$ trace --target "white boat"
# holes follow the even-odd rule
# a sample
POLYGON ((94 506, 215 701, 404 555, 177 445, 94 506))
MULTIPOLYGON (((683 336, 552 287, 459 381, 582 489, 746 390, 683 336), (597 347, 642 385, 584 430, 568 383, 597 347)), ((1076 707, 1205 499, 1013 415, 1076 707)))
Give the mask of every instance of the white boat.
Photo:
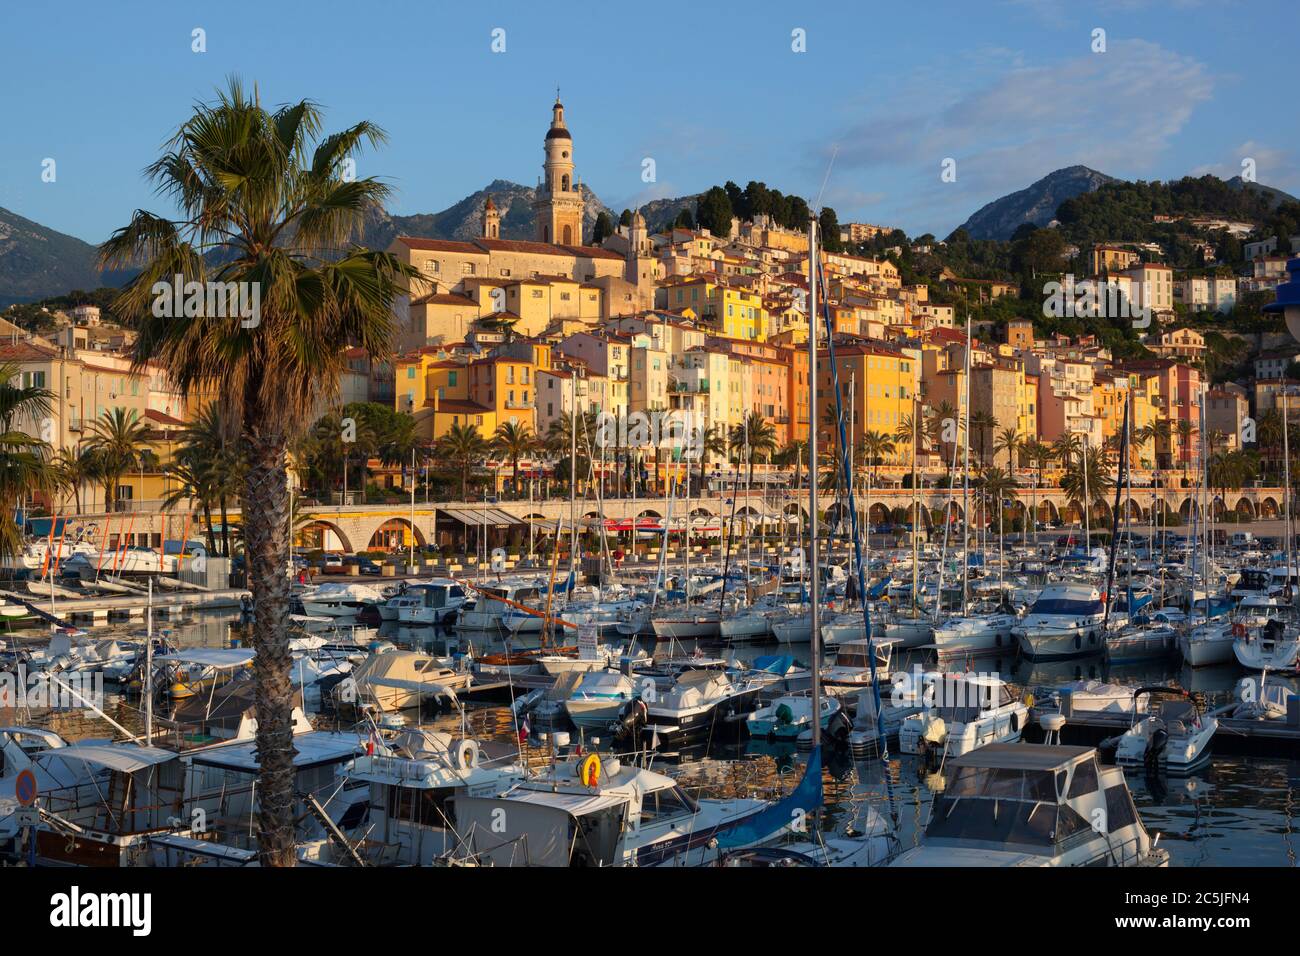
POLYGON ((1179 634, 1177 641, 1177 647, 1184 661, 1192 667, 1199 667, 1227 663, 1234 659, 1233 646, 1236 637, 1233 632, 1233 623, 1225 619, 1215 619, 1192 628, 1179 634))
POLYGON ((891 865, 955 867, 1167 866, 1168 853, 1156 847, 1139 817, 1121 769, 1099 765, 1094 748, 1018 743, 996 743, 947 761, 920 845, 902 853, 891 865), (1104 829, 1093 826, 1098 818, 1107 821, 1104 829))
MULTIPOLYGON (((448 811, 450 801, 461 796, 492 796, 528 779, 530 771, 515 760, 512 752, 493 761, 482 754, 476 741, 429 730, 403 730, 372 754, 355 758, 346 771, 346 788, 367 787, 369 810, 352 828, 342 827, 357 855, 370 865, 391 866, 429 866, 455 851, 462 843, 448 811)), ((300 863, 320 865, 355 864, 333 840, 300 841, 298 850, 300 863)))
POLYGON ((584 675, 564 704, 564 709, 575 726, 589 730, 606 729, 624 713, 630 703, 640 698, 640 690, 630 677, 617 671, 600 670, 590 672, 584 675))
POLYGON ((1012 631, 1019 642, 1022 654, 1030 660, 1060 660, 1100 654, 1104 651, 1103 630, 1105 607, 1098 589, 1090 585, 1061 583, 1048 585, 1012 631))
POLYGON ((1201 714, 1195 701, 1183 689, 1164 687, 1140 687, 1133 694, 1135 701, 1139 696, 1159 694, 1169 695, 1171 699, 1162 700, 1158 711, 1139 720, 1135 711, 1133 725, 1122 735, 1113 739, 1116 763, 1123 767, 1134 768, 1147 767, 1164 769, 1171 773, 1185 773, 1208 761, 1211 755, 1211 741, 1218 727, 1217 717, 1201 714))
POLYGON ((378 589, 367 585, 354 583, 347 584, 330 582, 320 585, 302 596, 302 601, 305 614, 311 616, 323 616, 339 618, 354 617, 367 606, 383 604, 385 598, 378 589))
POLYGON ((780 821, 762 813, 771 806, 767 801, 743 798, 697 800, 685 792, 671 777, 627 764, 616 757, 591 755, 559 763, 543 778, 523 782, 496 797, 458 796, 453 802, 457 830, 466 836, 458 854, 488 866, 699 866, 715 862, 728 848, 759 844, 789 829, 790 814, 780 821))
POLYGON ((949 618, 933 629, 933 641, 940 659, 1009 651, 1015 644, 1012 634, 1013 628, 1021 622, 1014 614, 1000 613, 949 618))
POLYGON ((410 585, 401 593, 391 598, 386 607, 391 608, 396 620, 405 624, 426 625, 449 624, 454 622, 469 598, 466 589, 459 583, 451 579, 436 579, 410 585))
POLYGON ((1271 619, 1261 628, 1250 628, 1240 624, 1236 626, 1246 633, 1238 631, 1232 645, 1234 655, 1241 665, 1249 670, 1283 672, 1294 672, 1300 665, 1300 632, 1277 619, 1271 619))
POLYGON ((800 612, 791 612, 774 619, 771 625, 773 635, 778 642, 786 644, 795 643, 811 643, 811 610, 800 612))
POLYGON ((874 638, 869 641, 865 639, 844 642, 836 647, 836 656, 832 665, 821 672, 822 684, 831 687, 857 688, 870 685, 872 677, 871 649, 874 645, 876 679, 887 689, 892 682, 891 672, 893 650, 901 644, 899 639, 883 638, 874 638))
POLYGON ((652 626, 655 637, 662 640, 693 640, 715 638, 720 636, 721 613, 715 608, 692 608, 685 607, 666 609, 662 614, 652 618, 652 626))
MULTIPOLYGON (((499 632, 506 629, 505 618, 514 609, 509 602, 541 610, 542 591, 535 583, 514 582, 490 586, 476 587, 474 601, 462 607, 456 624, 457 630, 499 632)), ((540 617, 536 628, 540 631, 540 617)))
POLYGON ((960 675, 924 675, 927 684, 924 709, 903 721, 899 731, 899 748, 901 753, 918 754, 934 751, 951 756, 965 754, 993 743, 1005 743, 1019 741, 1028 718, 1028 708, 1016 688, 994 675, 969 673, 960 675))
POLYGON ((1234 701, 1215 712, 1234 719, 1253 720, 1283 720, 1287 718, 1291 701, 1297 697, 1296 691, 1291 687, 1276 681, 1269 683, 1265 672, 1258 678, 1245 676, 1239 683, 1234 701))
POLYGON ((718 718, 733 718, 747 714, 757 706, 760 693, 773 683, 774 675, 768 674, 762 677, 734 676, 723 670, 701 669, 683 672, 668 690, 659 693, 648 689, 642 695, 648 706, 646 733, 662 742, 678 742, 708 733, 718 718))
MULTIPOLYGON (((782 696, 749 714, 746 719, 746 728, 751 737, 761 738, 794 739, 812 724, 812 709, 810 696, 806 694, 792 694, 782 696)), ((820 700, 820 725, 825 730, 833 718, 842 711, 840 702, 832 696, 823 696, 820 700)))

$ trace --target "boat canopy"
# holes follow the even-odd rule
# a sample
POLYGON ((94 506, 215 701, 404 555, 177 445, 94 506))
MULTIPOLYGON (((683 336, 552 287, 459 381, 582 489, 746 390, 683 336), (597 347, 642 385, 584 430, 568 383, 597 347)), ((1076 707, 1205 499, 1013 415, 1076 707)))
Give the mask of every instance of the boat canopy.
POLYGON ((176 752, 154 747, 148 747, 132 744, 85 744, 54 749, 38 753, 33 759, 38 764, 45 765, 54 760, 60 761, 67 765, 84 764, 129 774, 160 764, 177 757, 176 752))
POLYGON ((155 662, 171 662, 197 665, 218 670, 227 670, 236 669, 247 665, 255 658, 255 652, 250 649, 234 648, 193 648, 162 655, 158 655, 153 658, 155 662))

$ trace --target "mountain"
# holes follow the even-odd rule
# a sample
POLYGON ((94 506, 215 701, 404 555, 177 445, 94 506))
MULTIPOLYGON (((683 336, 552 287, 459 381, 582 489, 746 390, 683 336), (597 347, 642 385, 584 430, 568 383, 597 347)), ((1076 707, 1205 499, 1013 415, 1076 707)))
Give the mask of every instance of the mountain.
POLYGON ((1270 209, 1275 209, 1285 202, 1295 203, 1300 201, 1293 196, 1281 190, 1257 183, 1247 183, 1239 175, 1225 181, 1229 188, 1235 191, 1257 194, 1266 201, 1270 209))
POLYGON ((988 203, 972 215, 959 228, 966 230, 972 238, 1007 240, 1021 224, 1028 222, 1040 227, 1045 226, 1054 218, 1058 206, 1064 201, 1095 190, 1107 183, 1116 182, 1114 178, 1082 165, 1077 165, 1054 171, 1026 188, 988 203))
POLYGON ((101 284, 101 275, 95 263, 97 249, 88 243, 26 219, 0 207, 0 309, 14 303, 29 302, 64 293, 74 289, 93 290, 101 284))
MULTIPOLYGON (((384 250, 397 235, 463 241, 470 241, 482 235, 483 208, 489 195, 501 214, 501 235, 503 239, 532 240, 536 237, 532 204, 536 197, 536 189, 501 179, 497 179, 446 209, 432 214, 394 215, 376 207, 366 224, 363 239, 364 245, 384 250)), ((584 183, 580 187, 586 202, 584 217, 584 236, 589 237, 597 217, 603 210, 618 218, 584 183)))

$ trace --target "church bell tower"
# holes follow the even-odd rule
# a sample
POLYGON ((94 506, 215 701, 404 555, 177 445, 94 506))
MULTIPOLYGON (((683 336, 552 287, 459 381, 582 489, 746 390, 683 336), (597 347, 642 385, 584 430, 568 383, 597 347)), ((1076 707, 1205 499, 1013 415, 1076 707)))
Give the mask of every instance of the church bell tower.
POLYGON ((584 202, 574 171, 571 136, 565 124, 564 109, 557 92, 557 98, 553 106, 552 123, 545 137, 543 174, 534 204, 537 241, 565 245, 581 245, 583 241, 582 233, 584 202))

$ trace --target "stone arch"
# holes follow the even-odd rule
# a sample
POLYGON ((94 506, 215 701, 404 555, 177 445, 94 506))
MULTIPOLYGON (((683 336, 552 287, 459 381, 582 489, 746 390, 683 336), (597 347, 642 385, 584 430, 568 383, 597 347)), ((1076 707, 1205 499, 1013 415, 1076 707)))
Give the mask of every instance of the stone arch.
POLYGON ((329 532, 336 536, 341 546, 341 550, 347 553, 353 553, 353 547, 348 537, 338 524, 319 518, 314 518, 307 522, 298 529, 295 538, 305 541, 307 547, 322 550, 334 550, 326 547, 331 542, 326 539, 325 534, 329 532))
POLYGON ((1067 523, 1077 523, 1083 525, 1084 510, 1082 504, 1076 499, 1072 499, 1067 502, 1065 506, 1061 511, 1060 515, 1063 521, 1067 523))
POLYGON ((1238 500, 1234 508, 1237 513, 1243 515, 1248 515, 1253 518, 1256 517, 1256 513, 1254 504, 1247 496, 1241 496, 1238 500))
POLYGON ((877 501, 869 505, 867 518, 870 525, 874 525, 886 523, 890 520, 892 510, 886 502, 877 501))
POLYGON ((648 518, 661 519, 663 516, 656 510, 647 508, 639 512, 636 516, 638 520, 641 519, 648 518))
POLYGON ((1178 510, 1178 514, 1185 520, 1190 520, 1192 513, 1193 501, 1191 497, 1186 497, 1181 503, 1178 510))
POLYGON ((417 547, 423 547, 425 543, 425 537, 418 527, 414 525, 407 518, 395 517, 384 521, 370 536, 367 547, 371 550, 394 550, 407 547, 403 540, 407 533, 413 533, 417 547))
POLYGON ((1259 517, 1264 518, 1276 518, 1280 510, 1277 500, 1270 496, 1262 499, 1259 508, 1259 517))
POLYGON ((807 508, 800 504, 796 503, 790 503, 784 507, 783 514, 792 517, 797 516, 802 520, 806 521, 808 514, 807 508))

